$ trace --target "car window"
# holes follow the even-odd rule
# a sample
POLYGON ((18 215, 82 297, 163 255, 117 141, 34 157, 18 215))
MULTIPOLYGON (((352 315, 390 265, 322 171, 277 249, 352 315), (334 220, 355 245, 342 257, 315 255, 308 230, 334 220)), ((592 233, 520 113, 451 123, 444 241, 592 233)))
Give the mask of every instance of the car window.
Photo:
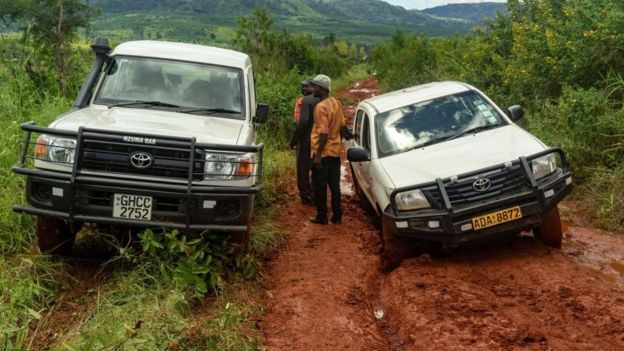
POLYGON ((238 112, 237 114, 229 113, 228 117, 244 118, 244 79, 242 70, 236 68, 178 61, 146 58, 118 56, 114 58, 111 68, 107 71, 96 99, 94 103, 110 105, 130 101, 156 101, 193 109, 221 109, 238 112))
POLYGON ((379 114, 375 119, 375 132, 380 157, 403 152, 424 144, 446 139, 470 130, 481 127, 494 127, 508 124, 492 105, 482 96, 473 90, 461 93, 450 95, 402 107, 379 114))
POLYGON ((361 139, 362 141, 361 146, 365 149, 369 151, 370 151, 370 136, 369 119, 366 113, 364 113, 362 119, 362 134, 361 139))

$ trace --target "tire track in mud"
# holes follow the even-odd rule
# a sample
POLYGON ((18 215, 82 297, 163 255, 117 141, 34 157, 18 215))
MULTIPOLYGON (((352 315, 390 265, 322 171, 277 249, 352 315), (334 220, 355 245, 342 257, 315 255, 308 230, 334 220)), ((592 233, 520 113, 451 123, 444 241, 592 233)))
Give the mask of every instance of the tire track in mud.
POLYGON ((308 217, 315 214, 314 208, 296 204, 280 210, 282 229, 289 231, 288 241, 268 267, 265 313, 260 324, 264 339, 264 343, 268 350, 316 350, 320 349, 387 350, 388 345, 384 336, 380 333, 373 313, 376 287, 379 276, 379 258, 376 252, 379 246, 376 230, 352 198, 343 202, 343 223, 338 225, 319 225, 310 223, 308 217))
POLYGON ((59 291, 55 300, 39 321, 31 326, 31 332, 28 337, 31 350, 44 350, 55 344, 83 323, 90 315, 97 304, 98 296, 103 288, 115 272, 119 271, 120 267, 109 262, 116 254, 116 249, 108 242, 96 234, 93 234, 87 229, 76 241, 71 257, 56 258, 63 261, 65 268, 64 278, 60 282, 59 291))
POLYGON ((67 333, 77 326, 83 323, 95 306, 99 291, 112 274, 109 270, 104 270, 101 262, 95 262, 90 260, 68 259, 66 263, 67 267, 66 277, 62 283, 62 291, 58 296, 54 304, 32 328, 32 332, 29 337, 32 350, 43 350, 58 341, 60 337, 67 333))
MULTIPOLYGON (((259 324, 267 350, 599 350, 624 350, 624 238, 577 226, 568 226, 562 251, 546 247, 527 233, 474 247, 461 247, 447 254, 433 252, 409 259, 391 272, 381 271, 379 234, 370 217, 359 206, 356 194, 343 196, 344 216, 342 225, 317 225, 309 223, 308 218, 316 212, 313 208, 294 203, 280 209, 279 225, 289 234, 287 242, 269 263, 266 276, 265 314, 259 324)), ((367 80, 337 94, 354 103, 375 93, 375 80, 367 80)), ((346 106, 346 113, 353 116, 354 106, 346 106)))
MULTIPOLYGON (((385 335, 380 331, 374 313, 379 277, 379 252, 380 244, 376 229, 360 207, 353 193, 347 163, 343 160, 343 179, 341 185, 343 197, 343 222, 338 225, 331 224, 321 225, 311 223, 308 218, 315 214, 315 208, 302 205, 298 200, 280 209, 278 223, 288 234, 288 241, 269 263, 265 280, 267 286, 265 304, 266 308, 260 326, 264 339, 264 344, 268 350, 387 350, 390 346, 385 335)), ((354 104, 376 92, 376 81, 370 79, 347 89, 350 94, 339 92, 336 96, 354 104)), ((345 104, 345 116, 353 116, 354 106, 345 104)), ((297 191, 292 188, 291 195, 297 191)))

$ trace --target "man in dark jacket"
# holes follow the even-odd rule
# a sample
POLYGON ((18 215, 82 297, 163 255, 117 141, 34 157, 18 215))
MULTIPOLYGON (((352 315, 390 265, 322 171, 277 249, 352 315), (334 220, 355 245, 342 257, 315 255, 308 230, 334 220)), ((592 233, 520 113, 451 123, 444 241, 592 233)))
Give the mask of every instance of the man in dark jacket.
MULTIPOLYGON (((310 148, 310 136, 314 120, 314 110, 320 99, 313 95, 313 87, 309 84, 309 80, 301 81, 303 98, 300 103, 300 114, 296 129, 289 143, 291 148, 296 149, 297 169, 297 184, 301 199, 304 204, 314 205, 314 192, 311 183, 311 170, 312 162, 310 148)), ((295 107, 296 115, 298 102, 295 107)))

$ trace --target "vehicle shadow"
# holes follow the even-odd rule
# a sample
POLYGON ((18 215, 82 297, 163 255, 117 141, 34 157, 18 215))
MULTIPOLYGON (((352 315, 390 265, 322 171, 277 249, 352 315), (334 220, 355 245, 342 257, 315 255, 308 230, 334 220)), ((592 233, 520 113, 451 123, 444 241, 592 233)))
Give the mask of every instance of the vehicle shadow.
POLYGON ((559 249, 546 246, 535 238, 531 233, 523 232, 518 233, 506 233, 497 237, 484 240, 467 242, 452 248, 445 248, 442 244, 434 242, 422 242, 416 243, 413 249, 413 258, 417 258, 423 256, 427 256, 437 261, 450 262, 480 262, 485 263, 490 261, 494 261, 498 262, 513 259, 518 259, 530 257, 541 257, 545 255, 552 255, 558 253, 564 254, 559 249))

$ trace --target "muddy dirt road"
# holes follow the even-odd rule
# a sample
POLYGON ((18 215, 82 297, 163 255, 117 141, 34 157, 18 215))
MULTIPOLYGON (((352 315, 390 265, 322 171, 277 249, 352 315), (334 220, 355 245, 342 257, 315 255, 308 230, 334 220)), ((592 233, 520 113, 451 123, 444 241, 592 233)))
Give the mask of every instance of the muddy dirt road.
MULTIPOLYGON (((266 310, 260 325, 267 350, 602 350, 624 350, 624 237, 585 228, 576 223, 567 223, 563 249, 558 250, 545 247, 528 234, 471 248, 461 248, 447 254, 431 253, 408 259, 392 272, 381 271, 378 233, 368 215, 361 210, 347 177, 343 183, 344 220, 340 225, 317 225, 309 223, 308 218, 314 214, 314 208, 293 203, 281 209, 281 226, 289 234, 287 242, 270 262, 266 276, 266 310)), ((338 93, 344 100, 352 103, 376 93, 375 80, 367 80, 338 93)), ((354 107, 346 107, 350 116, 354 107)))

